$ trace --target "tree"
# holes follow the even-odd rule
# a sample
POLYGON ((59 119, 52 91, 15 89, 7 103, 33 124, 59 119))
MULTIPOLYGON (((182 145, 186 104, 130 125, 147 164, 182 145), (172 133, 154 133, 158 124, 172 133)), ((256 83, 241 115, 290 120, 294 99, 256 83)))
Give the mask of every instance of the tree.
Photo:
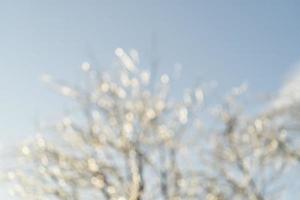
POLYGON ((136 50, 128 54, 121 49, 117 49, 116 54, 120 62, 120 70, 110 73, 99 73, 92 69, 89 64, 83 63, 82 68, 88 79, 85 87, 74 87, 60 83, 45 75, 44 80, 53 88, 63 95, 75 101, 78 109, 69 114, 53 126, 44 128, 38 136, 21 147, 20 162, 8 175, 14 188, 14 193, 25 199, 50 199, 73 200, 86 199, 129 200, 153 199, 176 200, 180 199, 235 200, 242 199, 257 200, 274 199, 280 184, 275 182, 291 165, 299 160, 298 145, 290 125, 295 116, 289 116, 291 105, 296 105, 293 100, 289 106, 281 107, 280 96, 270 106, 254 115, 250 115, 243 111, 238 98, 246 89, 244 85, 235 89, 213 109, 204 104, 204 89, 198 87, 186 90, 181 101, 173 97, 169 76, 165 74, 161 76, 158 82, 153 81, 151 74, 138 68, 138 56, 136 50))

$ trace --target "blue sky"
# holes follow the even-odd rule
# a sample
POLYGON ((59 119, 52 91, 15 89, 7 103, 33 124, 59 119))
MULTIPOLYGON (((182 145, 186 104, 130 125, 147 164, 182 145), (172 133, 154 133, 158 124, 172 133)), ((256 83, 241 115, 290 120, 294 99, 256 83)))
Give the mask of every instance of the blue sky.
POLYGON ((263 93, 274 93, 280 85, 285 75, 300 58, 300 1, 283 1, 279 0, 265 1, 254 0, 248 1, 236 0, 222 1, 180 0, 160 1, 156 0, 146 1, 129 1, 79 0, 9 1, 0 0, 0 143, 12 143, 33 133, 35 121, 39 118, 61 112, 67 103, 63 99, 46 89, 38 79, 40 75, 46 72, 58 78, 74 81, 79 80, 80 66, 82 62, 89 61, 96 67, 100 69, 108 69, 114 58, 114 48, 121 47, 126 50, 133 48, 139 50, 145 67, 149 67, 150 55, 154 53, 160 62, 159 68, 160 72, 170 72, 175 63, 181 63, 183 67, 181 82, 177 83, 181 86, 190 86, 193 82, 216 80, 220 83, 221 90, 228 90, 232 87, 246 81, 249 85, 252 92, 263 93), (156 51, 150 50, 154 40, 156 51))

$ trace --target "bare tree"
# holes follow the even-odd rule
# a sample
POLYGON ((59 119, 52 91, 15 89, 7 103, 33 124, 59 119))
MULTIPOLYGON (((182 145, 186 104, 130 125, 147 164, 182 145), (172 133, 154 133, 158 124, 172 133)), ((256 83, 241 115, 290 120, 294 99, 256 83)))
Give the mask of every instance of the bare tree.
MULTIPOLYGON (((279 108, 280 101, 262 111, 254 115, 247 115, 238 101, 240 94, 245 90, 245 86, 233 89, 232 93, 212 109, 204 104, 204 91, 199 87, 186 90, 179 101, 171 95, 172 90, 169 76, 165 74, 159 77, 159 82, 152 82, 151 74, 138 68, 138 56, 136 50, 127 54, 121 49, 117 49, 116 54, 120 62, 120 70, 109 73, 99 73, 92 69, 89 64, 83 63, 82 68, 88 79, 86 87, 73 87, 54 80, 48 75, 43 78, 53 88, 63 95, 68 97, 77 103, 77 107, 55 125, 44 127, 36 138, 23 145, 15 168, 8 173, 14 193, 25 199, 55 199, 68 200, 91 199, 124 200, 159 199, 170 200, 189 199, 230 200, 247 199, 251 200, 280 199, 276 192, 280 191, 279 184, 276 180, 295 163, 299 160, 298 143, 289 122, 294 118, 287 107, 279 108)), ((297 105, 293 101, 290 105, 297 105)))

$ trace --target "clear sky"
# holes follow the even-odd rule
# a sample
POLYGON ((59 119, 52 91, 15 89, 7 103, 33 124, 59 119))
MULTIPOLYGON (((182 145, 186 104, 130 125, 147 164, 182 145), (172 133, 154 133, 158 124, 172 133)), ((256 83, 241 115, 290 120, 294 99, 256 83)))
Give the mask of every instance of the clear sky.
POLYGON ((121 47, 126 50, 134 48, 140 51, 145 67, 149 66, 150 55, 154 54, 160 61, 160 71, 170 71, 175 63, 180 63, 184 66, 180 86, 188 86, 197 81, 217 80, 223 89, 228 89, 245 81, 249 84, 251 91, 259 92, 274 92, 280 85, 286 73, 290 71, 292 66, 300 60, 300 1, 276 0, 257 1, 231 0, 208 1, 194 0, 161 0, 137 1, 97 0, 30 0, 24 1, 0 0, 0 144, 13 143, 18 140, 32 134, 35 121, 39 118, 61 112, 66 102, 61 98, 46 89, 38 79, 40 75, 46 72, 61 79, 72 80, 79 80, 79 68, 82 62, 89 61, 97 68, 108 69, 114 58, 114 48, 121 47))

